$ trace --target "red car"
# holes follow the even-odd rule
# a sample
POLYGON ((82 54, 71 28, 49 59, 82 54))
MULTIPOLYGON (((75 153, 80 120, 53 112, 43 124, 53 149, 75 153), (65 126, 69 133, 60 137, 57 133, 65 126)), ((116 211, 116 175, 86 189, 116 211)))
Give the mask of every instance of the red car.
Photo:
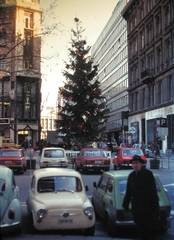
POLYGON ((125 147, 127 148, 120 147, 119 146, 118 151, 115 155, 113 159, 114 169, 115 170, 123 168, 131 168, 132 164, 131 165, 129 161, 133 158, 132 157, 135 155, 139 155, 144 160, 144 164, 147 164, 147 160, 143 153, 143 151, 139 148, 133 148, 125 147))
POLYGON ((27 169, 26 158, 23 150, 21 149, 5 148, 0 150, 0 165, 6 166, 13 170, 13 171, 17 171, 23 174, 26 169, 27 169))
POLYGON ((107 155, 105 150, 98 148, 83 148, 80 152, 76 158, 76 161, 75 166, 76 170, 81 170, 84 172, 85 172, 92 169, 92 170, 101 171, 101 170, 108 171, 110 168, 110 160, 107 155))

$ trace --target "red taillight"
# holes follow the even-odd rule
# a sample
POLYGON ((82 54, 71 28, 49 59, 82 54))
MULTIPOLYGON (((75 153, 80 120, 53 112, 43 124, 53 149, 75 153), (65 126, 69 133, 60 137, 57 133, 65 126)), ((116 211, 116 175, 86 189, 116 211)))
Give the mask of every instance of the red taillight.
POLYGON ((15 218, 15 213, 14 209, 10 209, 8 213, 8 215, 9 219, 14 220, 15 218))

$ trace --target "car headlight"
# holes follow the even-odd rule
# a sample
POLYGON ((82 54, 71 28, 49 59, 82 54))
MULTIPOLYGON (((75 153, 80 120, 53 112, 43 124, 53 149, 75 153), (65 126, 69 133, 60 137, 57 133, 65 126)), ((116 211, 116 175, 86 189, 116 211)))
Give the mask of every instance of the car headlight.
POLYGON ((46 210, 42 208, 43 209, 39 209, 37 212, 37 215, 39 219, 42 219, 46 217, 47 213, 47 211, 46 210))
POLYGON ((88 217, 92 216, 94 211, 93 207, 89 206, 87 207, 85 207, 84 210, 85 215, 89 216, 88 217))

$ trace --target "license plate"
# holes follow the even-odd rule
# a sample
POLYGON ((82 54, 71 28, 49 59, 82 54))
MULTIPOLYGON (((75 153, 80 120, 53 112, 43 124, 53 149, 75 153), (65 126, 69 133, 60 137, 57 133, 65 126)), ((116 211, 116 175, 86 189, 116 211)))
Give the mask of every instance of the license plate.
POLYGON ((5 164, 12 164, 12 161, 5 161, 5 164))
POLYGON ((95 164, 101 164, 103 162, 99 161, 95 161, 95 164))
POLYGON ((64 224, 69 223, 73 223, 73 220, 71 219, 59 219, 58 222, 58 224, 61 224, 66 223, 64 224))

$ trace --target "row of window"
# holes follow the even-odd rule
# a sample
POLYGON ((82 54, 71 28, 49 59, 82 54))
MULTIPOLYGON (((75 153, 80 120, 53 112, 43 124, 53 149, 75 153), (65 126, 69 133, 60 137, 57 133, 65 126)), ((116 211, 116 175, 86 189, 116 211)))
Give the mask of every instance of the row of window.
POLYGON ((129 103, 131 111, 143 110, 144 109, 148 107, 152 107, 156 105, 171 101, 173 97, 174 87, 174 82, 172 76, 167 77, 169 78, 162 80, 164 81, 159 81, 153 85, 151 85, 146 88, 144 88, 140 91, 139 92, 137 91, 130 95, 129 103), (164 90, 165 88, 165 92, 164 90))

